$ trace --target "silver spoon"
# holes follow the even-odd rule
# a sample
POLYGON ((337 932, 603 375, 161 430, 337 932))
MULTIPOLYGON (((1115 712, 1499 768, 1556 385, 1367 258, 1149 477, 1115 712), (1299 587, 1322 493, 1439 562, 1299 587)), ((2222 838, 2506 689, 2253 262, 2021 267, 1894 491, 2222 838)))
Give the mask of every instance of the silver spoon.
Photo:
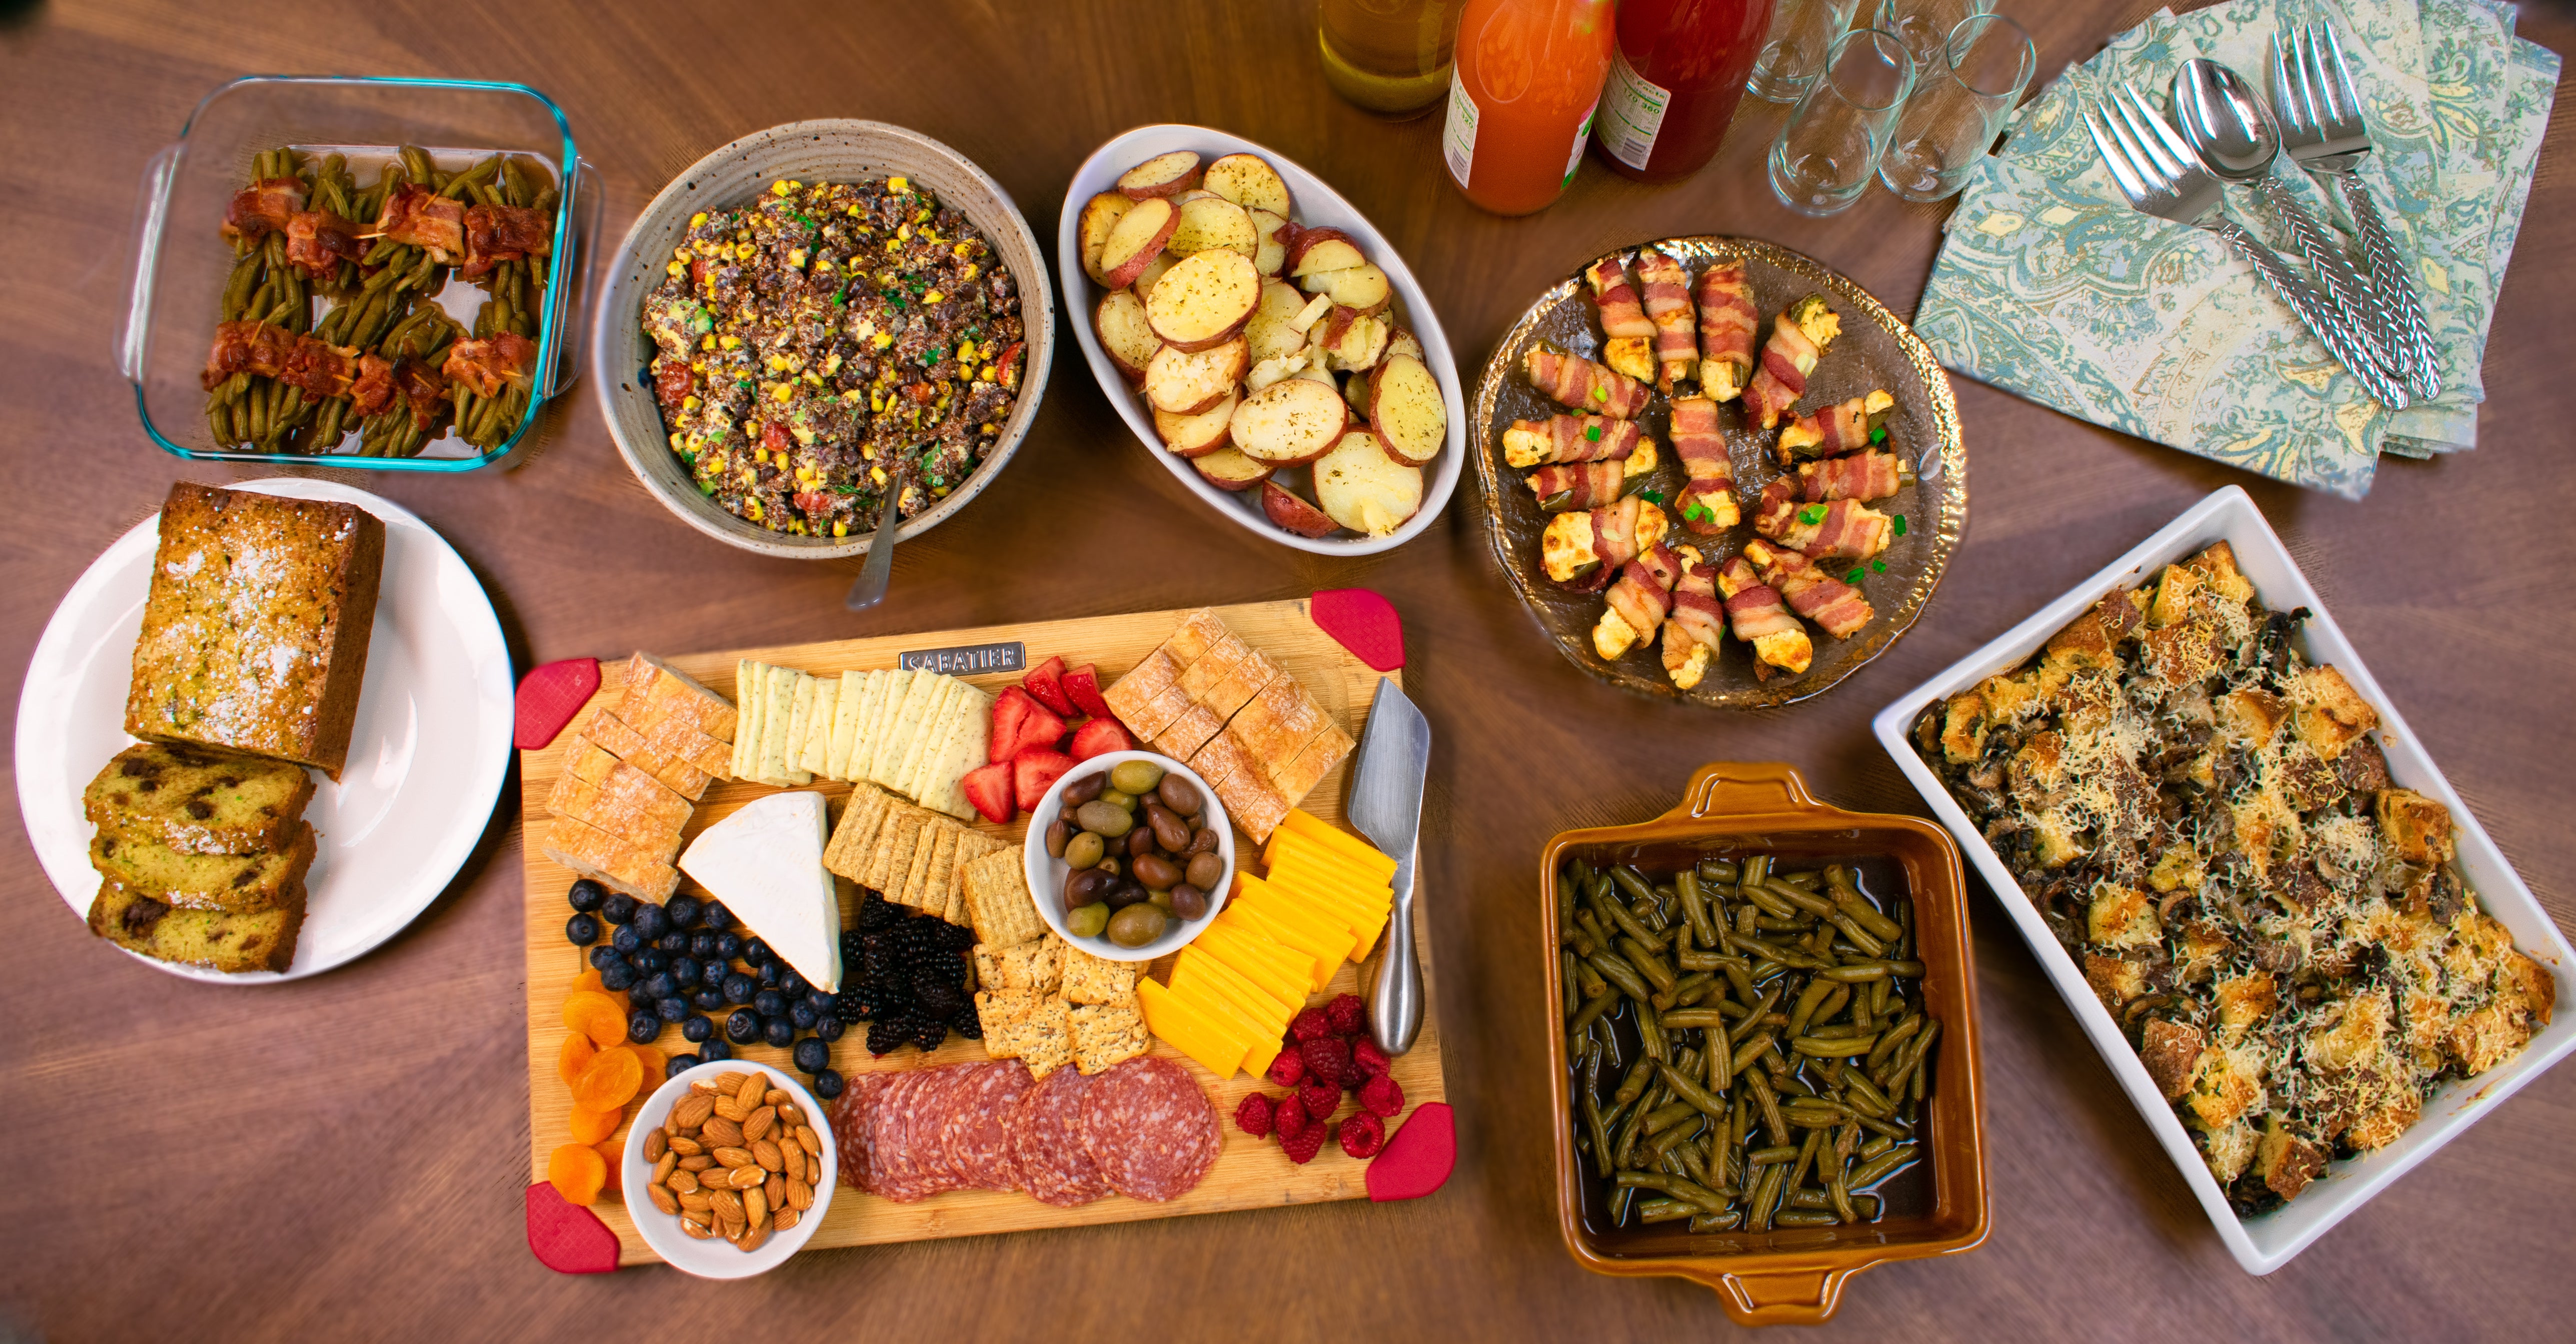
POLYGON ((851 611, 865 610, 881 602, 886 595, 890 584, 892 558, 901 517, 900 502, 910 474, 907 460, 898 464, 896 472, 889 477, 881 522, 872 539, 862 571, 845 596, 845 608, 851 611))
POLYGON ((2218 177, 2250 185, 2286 220, 2301 252, 2318 275, 2334 315, 2381 370, 2402 373, 2402 363, 2391 360, 2389 334, 2379 329, 2378 312, 2370 291, 2321 225, 2269 171, 2282 146, 2279 130, 2263 100, 2230 68, 2201 57, 2186 61, 2174 76, 2171 95, 2180 129, 2198 158, 2218 177))

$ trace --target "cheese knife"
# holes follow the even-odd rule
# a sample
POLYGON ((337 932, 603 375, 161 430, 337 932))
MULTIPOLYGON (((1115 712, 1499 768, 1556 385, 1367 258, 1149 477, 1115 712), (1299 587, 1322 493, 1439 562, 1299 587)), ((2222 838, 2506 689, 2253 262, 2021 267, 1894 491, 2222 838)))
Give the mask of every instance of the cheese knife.
POLYGON ((1413 904, 1421 806, 1431 739, 1429 724, 1393 679, 1380 681, 1357 751, 1346 811, 1347 819, 1382 852, 1398 860, 1391 881, 1392 907, 1368 998, 1373 1038, 1389 1056, 1401 1055, 1411 1048, 1425 1014, 1425 991, 1414 941, 1413 904))

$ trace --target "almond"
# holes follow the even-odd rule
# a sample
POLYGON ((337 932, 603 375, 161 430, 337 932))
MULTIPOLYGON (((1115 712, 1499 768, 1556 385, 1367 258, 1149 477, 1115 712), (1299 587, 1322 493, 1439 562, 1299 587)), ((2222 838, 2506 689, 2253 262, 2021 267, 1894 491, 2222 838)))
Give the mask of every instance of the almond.
POLYGON ((749 1151, 739 1147, 728 1146, 716 1148, 710 1155, 726 1168, 741 1168, 755 1165, 755 1160, 749 1151))
POLYGON ((658 1184, 648 1186, 648 1194, 653 1204, 666 1215, 676 1215, 681 1210, 674 1193, 658 1184))
POLYGON ((714 1159, 701 1153, 680 1158, 677 1164, 680 1169, 695 1172, 702 1172, 715 1165, 714 1159))
POLYGON ((703 1240, 714 1239, 717 1234, 708 1224, 684 1216, 681 1221, 681 1227, 684 1233, 693 1239, 703 1240))
POLYGON ((745 1133, 734 1121, 720 1116, 708 1118, 696 1137, 703 1143, 711 1147, 744 1147, 745 1133))
POLYGON ((783 1170, 783 1158, 777 1146, 764 1139, 754 1141, 749 1150, 758 1166, 770 1172, 778 1172, 783 1170))
POLYGON ((777 1117, 777 1110, 771 1106, 763 1106, 747 1115, 741 1125, 741 1133, 746 1139, 757 1140, 768 1134, 777 1117))
POLYGON ((762 1192, 767 1203, 773 1210, 786 1207, 788 1203, 785 1178, 778 1174, 771 1174, 762 1187, 762 1192))
POLYGON ((741 1222, 744 1217, 744 1208, 741 1198, 735 1192, 725 1189, 711 1190, 712 1209, 720 1220, 727 1222, 741 1222))
POLYGON ((804 1180, 806 1166, 804 1152, 800 1146, 790 1143, 781 1146, 782 1168, 783 1172, 792 1179, 804 1180))
POLYGON ((647 1132, 644 1144, 644 1155, 647 1161, 659 1162, 669 1150, 667 1134, 663 1130, 657 1129, 647 1132))
POLYGON ((705 1146, 694 1137, 684 1134, 671 1137, 668 1141, 669 1147, 685 1156, 695 1156, 703 1154, 706 1150, 705 1146))
POLYGON ((737 1190, 745 1190, 762 1186, 770 1175, 763 1169, 755 1165, 733 1169, 727 1179, 729 1184, 737 1190))
POLYGON ((703 1212, 712 1209, 712 1194, 703 1190, 694 1190, 677 1195, 677 1201, 684 1210, 703 1212))
POLYGON ((737 1102, 747 1112, 761 1104, 761 1099, 769 1087, 766 1075, 755 1074, 744 1077, 735 1095, 737 1102))
POLYGON ((817 1134, 810 1126, 799 1124, 795 1132, 796 1143, 810 1156, 819 1157, 821 1151, 817 1134))
POLYGON ((750 1228, 734 1237, 733 1242, 741 1250, 747 1253, 756 1251, 767 1241, 771 1230, 765 1225, 750 1228))
POLYGON ((784 1233, 794 1228, 801 1219, 801 1213, 793 1207, 776 1210, 773 1215, 772 1225, 775 1232, 784 1233))
POLYGON ((701 1183, 696 1173, 688 1170, 675 1170, 667 1174, 666 1183, 675 1193, 687 1193, 697 1190, 701 1183))
POLYGON ((749 1109, 736 1099, 731 1097, 719 1097, 715 1102, 713 1108, 715 1114, 725 1120, 738 1123, 748 1117, 749 1109))
POLYGON ((763 1190, 757 1186, 743 1191, 741 1197, 747 1220, 752 1227, 759 1228, 766 1224, 769 1207, 763 1190))
POLYGON ((773 1108, 781 1108, 792 1104, 792 1097, 782 1089, 771 1087, 763 1092, 761 1099, 764 1104, 773 1108))
POLYGON ((677 1122, 679 1131, 692 1131, 701 1126, 714 1111, 715 1098, 705 1094, 692 1094, 675 1105, 672 1114, 677 1122))
POLYGON ((716 1091, 728 1095, 737 1093, 746 1085, 762 1075, 748 1075, 736 1072, 727 1072, 716 1077, 713 1081, 716 1091))
POLYGON ((787 1204, 789 1208, 799 1211, 810 1209, 816 1200, 813 1188, 802 1180, 789 1180, 786 1187, 787 1204))
POLYGON ((678 1158, 676 1153, 664 1152, 655 1162, 650 1181, 657 1186, 667 1181, 675 1170, 678 1158))
POLYGON ((777 1105, 777 1118, 779 1127, 782 1133, 792 1133, 794 1128, 804 1123, 801 1111, 791 1103, 777 1105))

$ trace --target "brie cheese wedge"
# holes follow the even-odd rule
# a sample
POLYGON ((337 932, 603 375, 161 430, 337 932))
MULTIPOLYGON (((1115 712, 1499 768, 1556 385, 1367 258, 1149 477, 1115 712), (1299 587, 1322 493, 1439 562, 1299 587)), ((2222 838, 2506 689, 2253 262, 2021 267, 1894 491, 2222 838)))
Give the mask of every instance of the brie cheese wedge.
POLYGON ((678 866, 816 987, 836 993, 840 986, 840 909, 833 876, 822 865, 827 836, 827 808, 822 793, 801 790, 758 798, 703 831, 679 857, 678 866))

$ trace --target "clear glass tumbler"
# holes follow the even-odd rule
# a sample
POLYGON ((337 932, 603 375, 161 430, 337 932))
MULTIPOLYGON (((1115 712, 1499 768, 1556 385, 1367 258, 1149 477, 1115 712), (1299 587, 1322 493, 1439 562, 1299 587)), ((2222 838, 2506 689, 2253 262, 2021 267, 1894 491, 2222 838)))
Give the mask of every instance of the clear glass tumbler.
POLYGON ((2023 27, 2008 17, 1988 13, 1960 21, 1923 70, 1898 119, 1893 139, 1879 166, 1880 179, 1892 193, 1911 202, 1937 201, 1960 191, 2019 100, 2036 68, 2035 46, 2023 27))
POLYGON ((1874 13, 1867 23, 1895 34, 1906 46, 1924 80, 1939 63, 1938 52, 1950 33, 1965 19, 1994 12, 1996 0, 1874 0, 1874 13))
POLYGON ((1778 103, 1795 103, 1814 82, 1834 41, 1846 31, 1859 5, 1859 0, 1779 0, 1769 30, 1746 84, 1746 91, 1755 98, 1778 103))
POLYGON ((1792 112, 1771 147, 1768 166, 1771 184, 1781 203, 1802 214, 1825 216, 1849 207, 1866 189, 1914 81, 1914 62, 1894 35, 1875 28, 1850 31, 1834 42, 1821 73, 1792 112))

